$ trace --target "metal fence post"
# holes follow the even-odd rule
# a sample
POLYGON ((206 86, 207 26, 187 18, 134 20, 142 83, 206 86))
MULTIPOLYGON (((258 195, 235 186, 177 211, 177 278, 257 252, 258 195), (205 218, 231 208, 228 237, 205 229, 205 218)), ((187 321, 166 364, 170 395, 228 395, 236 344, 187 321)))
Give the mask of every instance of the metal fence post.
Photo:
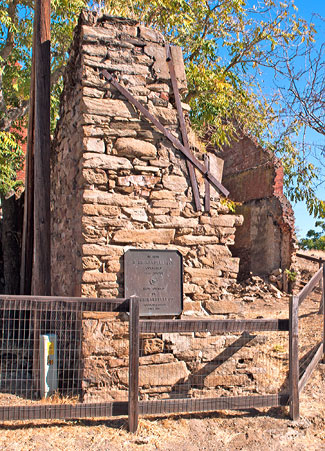
POLYGON ((289 319, 289 360, 290 404, 290 416, 292 420, 297 420, 299 417, 299 391, 298 387, 299 383, 299 365, 298 342, 298 320, 299 298, 298 296, 290 296, 289 319))
POLYGON ((129 431, 133 433, 136 432, 138 425, 139 408, 138 401, 139 379, 139 303, 139 299, 130 297, 129 336, 129 394, 128 411, 129 431))

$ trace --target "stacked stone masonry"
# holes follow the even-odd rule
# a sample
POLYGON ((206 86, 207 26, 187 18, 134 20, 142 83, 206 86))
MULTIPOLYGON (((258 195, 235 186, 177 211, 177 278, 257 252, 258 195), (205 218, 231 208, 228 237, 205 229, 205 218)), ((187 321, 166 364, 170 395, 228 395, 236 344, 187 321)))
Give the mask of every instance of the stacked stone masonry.
MULTIPOLYGON (((229 212, 227 205, 215 190, 211 189, 211 209, 209 213, 195 210, 185 159, 117 90, 100 77, 99 70, 105 68, 180 140, 181 136, 166 57, 163 37, 153 30, 142 27, 134 21, 103 16, 99 18, 95 13, 83 12, 76 31, 65 76, 64 90, 62 95, 60 117, 53 142, 52 167, 52 293, 59 296, 124 297, 123 256, 128 248, 175 249, 182 253, 184 266, 184 302, 183 317, 226 314, 224 299, 227 288, 237 279, 239 259, 232 256, 229 248, 234 242, 236 228, 242 224, 242 217, 229 212)), ((88 314, 83 323, 84 369, 84 388, 89 395, 102 387, 113 389, 117 371, 119 381, 126 381, 126 361, 128 353, 127 331, 113 340, 102 332, 119 326, 114 319, 88 314)), ((165 337, 151 337, 145 346, 156 346, 157 352, 148 352, 149 357, 143 356, 148 365, 172 365, 186 377, 190 364, 181 359, 177 364, 172 354, 167 350, 165 337)), ((179 48, 171 47, 180 93, 186 92, 186 80, 182 55, 179 48)), ((183 104, 192 150, 202 162, 203 153, 199 142, 190 128, 187 116, 188 106, 183 104)), ((214 175, 221 180, 223 162, 211 153, 211 165, 214 175)), ((204 180, 197 172, 202 206, 204 197, 204 180)))
MULTIPOLYGON (((253 334, 215 334, 207 332, 185 333, 141 334, 140 339, 139 380, 140 400, 187 397, 241 396, 255 394, 275 394, 287 387, 288 373, 288 355, 284 344, 287 343, 287 334, 282 332, 268 332, 253 334)), ((84 358, 83 389, 85 402, 100 400, 128 400, 128 366, 129 362, 128 333, 128 322, 124 314, 112 313, 85 313, 83 324, 83 352, 84 358)))
MULTIPOLYGON (((231 256, 228 246, 233 244, 236 227, 243 222, 240 216, 229 214, 227 206, 223 205, 217 193, 213 193, 210 214, 195 211, 184 157, 118 92, 99 76, 99 69, 106 68, 177 137, 181 138, 162 36, 154 31, 140 26, 132 21, 113 18, 99 18, 92 13, 84 13, 80 20, 71 51, 65 78, 65 86, 61 104, 60 120, 56 131, 53 149, 52 182, 52 203, 53 207, 52 244, 53 294, 107 297, 123 297, 123 256, 128 247, 167 249, 177 249, 183 254, 185 271, 185 295, 193 310, 201 312, 202 302, 221 294, 221 290, 237 277, 239 259, 231 256)), ((186 82, 182 54, 177 47, 172 49, 180 91, 186 91, 186 82)), ((201 175, 197 173, 203 205, 204 185, 201 175)), ((189 133, 195 151, 196 140, 189 128, 189 133)), ((202 161, 202 152, 196 154, 202 161)))

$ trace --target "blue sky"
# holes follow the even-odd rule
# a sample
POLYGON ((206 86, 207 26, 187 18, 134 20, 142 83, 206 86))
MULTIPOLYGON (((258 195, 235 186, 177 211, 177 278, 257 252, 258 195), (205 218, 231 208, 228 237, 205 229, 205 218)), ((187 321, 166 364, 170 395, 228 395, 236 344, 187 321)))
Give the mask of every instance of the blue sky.
MULTIPOLYGON (((315 228, 315 218, 309 215, 305 205, 302 201, 295 205, 293 204, 298 232, 298 236, 305 237, 308 230, 315 228)), ((314 13, 321 16, 325 17, 325 0, 296 0, 296 4, 298 8, 298 15, 307 20, 311 20, 314 13)), ((317 29, 319 30, 316 39, 319 42, 324 42, 325 36, 325 23, 322 24, 323 28, 321 30, 319 22, 315 24, 317 29)), ((310 133, 307 138, 310 142, 323 143, 324 145, 324 137, 323 139, 315 133, 310 133)), ((325 183, 318 188, 317 193, 318 197, 323 200, 325 199, 325 183)))

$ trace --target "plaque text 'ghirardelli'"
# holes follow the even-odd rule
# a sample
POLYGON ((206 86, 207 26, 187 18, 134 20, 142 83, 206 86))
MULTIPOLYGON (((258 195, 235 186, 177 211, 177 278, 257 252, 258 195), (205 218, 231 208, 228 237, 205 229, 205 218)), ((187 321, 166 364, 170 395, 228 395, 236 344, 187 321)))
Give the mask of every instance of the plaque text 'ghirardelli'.
POLYGON ((125 252, 124 262, 125 298, 134 295, 140 298, 140 313, 142 316, 179 315, 182 311, 183 292, 182 291, 183 278, 182 257, 178 251, 174 250, 144 250, 132 249, 125 252))

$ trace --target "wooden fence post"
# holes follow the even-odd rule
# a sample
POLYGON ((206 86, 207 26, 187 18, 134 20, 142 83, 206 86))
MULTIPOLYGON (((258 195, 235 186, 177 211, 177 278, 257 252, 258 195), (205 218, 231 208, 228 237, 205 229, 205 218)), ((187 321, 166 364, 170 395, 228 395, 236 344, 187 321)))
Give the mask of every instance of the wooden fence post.
POLYGON ((139 322, 139 299, 131 296, 130 301, 129 332, 129 398, 128 409, 129 431, 133 433, 137 431, 139 411, 138 399, 139 383, 139 339, 140 335, 139 322))
POLYGON ((299 383, 299 365, 298 342, 298 320, 299 298, 298 296, 290 296, 289 319, 289 360, 290 404, 290 416, 292 420, 297 420, 299 417, 299 391, 298 387, 299 383))
MULTIPOLYGON (((51 89, 50 85, 51 67, 51 36, 50 32, 51 16, 51 0, 37 0, 35 3, 33 48, 35 69, 34 78, 35 97, 34 102, 34 181, 33 206, 33 259, 31 291, 33 295, 49 296, 51 292, 50 237, 50 97, 51 89)), ((35 309, 34 314, 33 377, 35 392, 39 395, 40 379, 40 366, 39 359, 40 353, 41 311, 35 309)))
POLYGON ((323 357, 322 362, 325 363, 325 263, 323 263, 323 268, 322 287, 322 297, 320 310, 323 315, 323 357))

